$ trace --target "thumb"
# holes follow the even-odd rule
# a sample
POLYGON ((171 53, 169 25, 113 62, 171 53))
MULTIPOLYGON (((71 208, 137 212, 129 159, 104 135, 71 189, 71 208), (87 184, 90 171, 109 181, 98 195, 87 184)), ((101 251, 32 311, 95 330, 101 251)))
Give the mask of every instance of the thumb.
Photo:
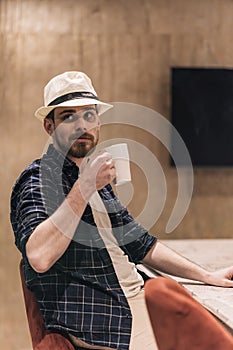
POLYGON ((79 177, 80 177, 85 168, 89 162, 90 161, 90 157, 84 157, 82 160, 82 161, 79 167, 79 177))

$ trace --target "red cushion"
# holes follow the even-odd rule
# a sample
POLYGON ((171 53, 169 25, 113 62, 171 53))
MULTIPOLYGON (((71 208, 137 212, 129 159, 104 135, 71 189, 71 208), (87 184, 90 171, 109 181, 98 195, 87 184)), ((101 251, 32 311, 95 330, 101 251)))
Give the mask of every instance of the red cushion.
POLYGON ((28 321, 29 328, 32 342, 33 349, 36 350, 52 350, 50 349, 57 350, 74 350, 74 348, 70 342, 64 337, 60 334, 52 333, 45 328, 44 321, 41 314, 39 306, 34 294, 26 287, 25 281, 22 269, 22 261, 20 264, 20 273, 25 304, 28 321))
POLYGON ((145 285, 145 296, 149 314, 156 339, 160 350, 233 350, 233 338, 217 320, 201 305, 180 285, 176 281, 162 277, 158 277, 147 281, 145 285))
POLYGON ((52 333, 47 333, 40 342, 34 349, 37 350, 74 350, 74 348, 72 344, 65 338, 60 334, 52 333))

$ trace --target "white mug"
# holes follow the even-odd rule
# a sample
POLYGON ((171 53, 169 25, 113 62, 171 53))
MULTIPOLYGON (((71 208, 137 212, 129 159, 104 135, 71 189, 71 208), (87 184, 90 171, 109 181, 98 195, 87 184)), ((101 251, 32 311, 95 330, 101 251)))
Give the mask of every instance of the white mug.
POLYGON ((111 154, 114 161, 115 161, 116 175, 116 186, 119 185, 126 183, 131 181, 131 177, 130 166, 129 156, 128 147, 126 143, 121 143, 119 144, 115 144, 105 148, 105 150, 111 154))

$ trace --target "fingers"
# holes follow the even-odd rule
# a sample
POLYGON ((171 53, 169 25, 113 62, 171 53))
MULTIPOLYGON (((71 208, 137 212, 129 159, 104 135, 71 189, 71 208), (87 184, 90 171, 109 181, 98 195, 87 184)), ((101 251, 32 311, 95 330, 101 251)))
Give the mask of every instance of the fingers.
POLYGON ((116 175, 115 164, 114 160, 110 159, 107 159, 100 168, 97 174, 96 183, 96 184, 98 188, 99 189, 110 183, 115 179, 116 175))
POLYGON ((98 189, 100 189, 104 187, 106 185, 110 183, 115 179, 116 175, 115 166, 115 162, 112 158, 111 154, 107 153, 109 152, 104 152, 104 153, 100 155, 101 164, 102 164, 98 171, 96 185, 98 189))
POLYGON ((97 172, 101 170, 107 171, 109 169, 115 169, 115 163, 113 159, 111 154, 105 151, 101 151, 96 157, 90 161, 90 167, 95 168, 97 172))
POLYGON ((101 166, 106 164, 110 164, 112 160, 112 155, 109 153, 105 151, 101 151, 101 153, 100 151, 94 159, 93 159, 92 163, 93 165, 97 164, 101 165, 101 166))
POLYGON ((210 273, 210 284, 223 287, 233 287, 233 282, 232 278, 233 274, 233 268, 231 267, 227 268, 221 269, 210 273))
POLYGON ((115 168, 115 163, 113 159, 111 154, 103 150, 103 151, 98 152, 98 154, 94 156, 88 157, 84 159, 80 168, 80 177, 87 179, 88 183, 95 184, 97 191, 113 181, 116 177, 115 168))
POLYGON ((96 154, 98 155, 83 158, 80 168, 80 172, 82 172, 86 169, 84 168, 94 168, 99 170, 99 168, 107 163, 107 164, 110 163, 111 164, 112 157, 111 154, 105 151, 101 151, 96 154))

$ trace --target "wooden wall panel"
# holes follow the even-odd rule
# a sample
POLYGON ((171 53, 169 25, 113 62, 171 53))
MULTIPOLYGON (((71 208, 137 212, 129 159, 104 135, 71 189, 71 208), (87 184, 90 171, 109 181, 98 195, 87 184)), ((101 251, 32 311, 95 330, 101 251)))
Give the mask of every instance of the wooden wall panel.
MULTIPOLYGON (((40 156, 48 139, 40 123, 33 116, 34 112, 43 102, 42 90, 46 82, 54 75, 66 70, 81 70, 90 75, 98 93, 105 101, 117 101, 135 103, 154 109, 169 120, 170 114, 170 67, 175 66, 232 67, 233 53, 232 37, 233 27, 233 2, 229 0, 198 0, 194 1, 178 0, 50 0, 0 0, 0 54, 1 58, 0 73, 0 134, 1 150, 0 183, 1 195, 0 218, 1 225, 0 244, 0 323, 0 349, 22 350, 30 349, 30 345, 22 299, 17 268, 20 256, 15 247, 9 220, 9 197, 13 183, 23 168, 35 158, 40 156)), ((177 196, 177 176, 175 170, 168 167, 168 153, 158 140, 147 133, 131 127, 103 126, 101 141, 111 137, 131 137, 155 153, 165 173, 168 190, 165 208, 151 232, 162 238, 183 238, 232 237, 233 178, 232 169, 195 169, 195 183, 193 196, 188 212, 179 226, 169 235, 163 233, 177 196)), ((135 166, 133 174, 135 193, 129 206, 131 212, 137 216, 145 204, 147 193, 147 185, 142 171, 135 166)))

